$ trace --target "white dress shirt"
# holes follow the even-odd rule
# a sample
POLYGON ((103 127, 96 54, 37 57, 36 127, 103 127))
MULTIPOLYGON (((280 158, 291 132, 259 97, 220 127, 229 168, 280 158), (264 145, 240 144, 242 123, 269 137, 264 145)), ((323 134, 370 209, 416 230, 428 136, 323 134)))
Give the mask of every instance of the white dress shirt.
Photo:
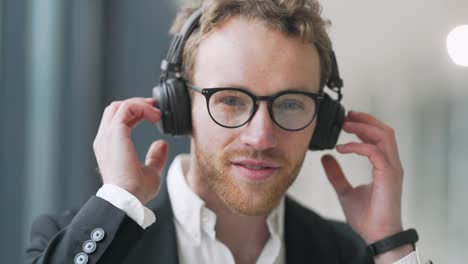
MULTIPOLYGON (((167 177, 167 186, 173 212, 177 238, 179 260, 180 264, 193 263, 220 263, 235 264, 234 258, 229 248, 216 238, 216 214, 205 206, 205 202, 190 188, 186 181, 185 175, 188 167, 188 155, 179 155, 174 160, 169 169, 167 177)), ((105 183, 98 191, 96 195, 106 200, 123 211, 144 229, 156 222, 156 217, 152 211, 139 202, 137 198, 122 188, 105 183)), ((267 224, 270 236, 256 263, 261 264, 285 264, 285 249, 283 232, 284 224, 284 197, 279 204, 270 214, 267 219, 267 224)), ((393 264, 420 264, 418 249, 393 264)))

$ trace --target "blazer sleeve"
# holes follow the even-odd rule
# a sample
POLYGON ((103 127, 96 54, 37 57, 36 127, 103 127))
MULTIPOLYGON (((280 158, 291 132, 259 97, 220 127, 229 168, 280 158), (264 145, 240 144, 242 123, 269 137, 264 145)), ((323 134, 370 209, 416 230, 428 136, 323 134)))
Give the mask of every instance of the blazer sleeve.
POLYGON ((26 249, 26 263, 32 263, 36 264, 45 263, 57 264, 62 263, 119 263, 126 257, 137 242, 143 236, 143 229, 135 222, 125 214, 125 212, 115 207, 104 199, 94 196, 93 195, 76 214, 69 212, 60 216, 40 216, 34 222, 31 229, 30 242, 26 249))

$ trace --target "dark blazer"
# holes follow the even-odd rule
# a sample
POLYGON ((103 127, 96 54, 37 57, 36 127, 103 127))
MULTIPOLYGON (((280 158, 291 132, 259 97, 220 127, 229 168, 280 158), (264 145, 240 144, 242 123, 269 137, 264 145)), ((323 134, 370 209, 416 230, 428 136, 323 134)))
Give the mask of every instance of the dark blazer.
MULTIPOLYGON (((165 182, 158 196, 147 205, 150 209, 154 211, 157 218, 156 223, 144 230, 121 210, 115 207, 108 202, 96 196, 91 197, 80 210, 70 210, 61 215, 53 216, 42 216, 37 219, 32 226, 30 243, 26 250, 26 263, 73 263, 75 256, 83 251, 82 247, 85 242, 91 240, 91 232, 97 228, 104 231, 102 240, 95 242, 87 242, 95 245, 94 253, 86 254, 89 263, 155 263, 174 264, 178 263, 178 249, 171 205, 165 182)), ((335 264, 374 263, 372 259, 365 249, 365 243, 347 224, 334 221, 326 220, 287 197, 285 201, 285 242, 287 263, 326 263, 335 264)))

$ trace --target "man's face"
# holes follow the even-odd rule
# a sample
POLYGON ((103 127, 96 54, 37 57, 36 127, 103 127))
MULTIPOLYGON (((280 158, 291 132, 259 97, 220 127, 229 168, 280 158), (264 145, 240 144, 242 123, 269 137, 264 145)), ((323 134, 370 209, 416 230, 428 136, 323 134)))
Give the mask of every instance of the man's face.
MULTIPOLYGON (((277 204, 297 176, 302 165, 316 122, 299 131, 286 131, 279 127, 272 121, 265 101, 260 101, 258 110, 251 120, 243 126, 234 129, 221 127, 210 118, 204 96, 194 92, 192 101, 193 139, 193 148, 200 181, 206 183, 208 191, 213 193, 232 210, 245 215, 267 215, 277 204)), ((236 17, 228 20, 201 41, 196 59, 193 83, 197 86, 204 88, 227 87, 243 88, 258 96, 272 95, 285 90, 299 90, 318 93, 320 73, 318 53, 312 44, 304 43, 298 38, 288 37, 283 33, 269 29, 260 21, 236 17)))

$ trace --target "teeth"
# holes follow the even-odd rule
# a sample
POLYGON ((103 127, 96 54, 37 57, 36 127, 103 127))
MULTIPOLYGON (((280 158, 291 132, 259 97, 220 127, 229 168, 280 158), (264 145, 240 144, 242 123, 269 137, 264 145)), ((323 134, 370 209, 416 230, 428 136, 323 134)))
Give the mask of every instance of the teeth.
POLYGON ((259 166, 245 165, 243 166, 250 169, 260 170, 263 169, 266 169, 266 167, 259 166))

